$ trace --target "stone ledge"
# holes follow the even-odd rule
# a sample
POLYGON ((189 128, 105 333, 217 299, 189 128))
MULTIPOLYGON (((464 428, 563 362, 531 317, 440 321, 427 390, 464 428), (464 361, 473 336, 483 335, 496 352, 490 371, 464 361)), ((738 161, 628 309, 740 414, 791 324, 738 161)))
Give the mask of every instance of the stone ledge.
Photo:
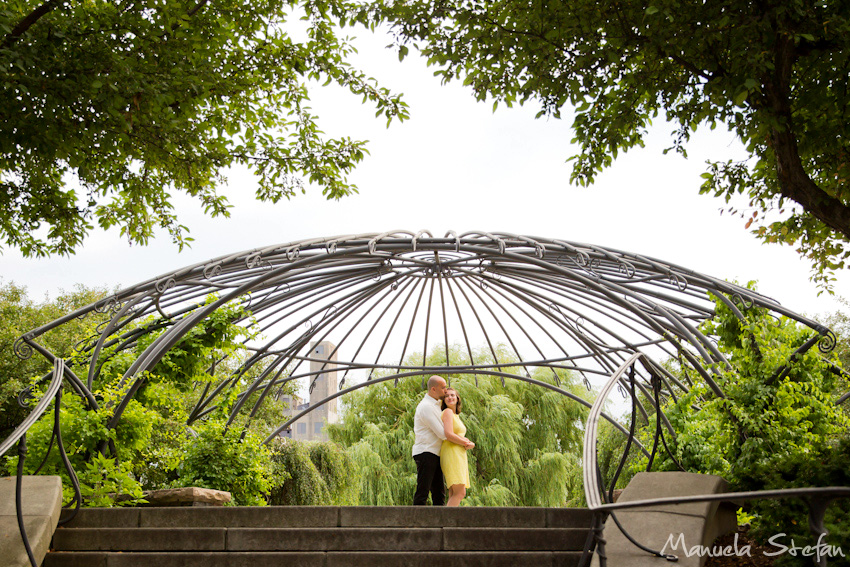
MULTIPOLYGON (((50 540, 57 525, 61 508, 62 490, 61 479, 57 476, 23 476, 21 497, 24 525, 31 548, 37 561, 41 563, 48 551, 50 540)), ((18 528, 15 503, 16 477, 2 477, 0 481, 0 565, 11 567, 28 567, 30 563, 18 528)))
MULTIPOLYGON (((697 545, 710 546, 714 539, 737 528, 735 508, 715 502, 697 502, 688 504, 666 505, 624 510, 615 513, 623 528, 639 543, 656 550, 662 550, 670 537, 676 542, 681 535, 689 548, 697 545)), ((677 472, 638 473, 630 482, 619 498, 619 503, 657 498, 721 493, 726 491, 727 483, 719 476, 677 472)), ((609 564, 636 567, 657 567, 663 560, 642 551, 633 545, 609 518, 605 525, 606 553, 609 564)), ((677 565, 684 567, 702 567, 707 558, 698 556, 686 557, 681 548, 673 551, 669 546, 664 552, 680 556, 677 565)), ((594 554, 592 565, 598 566, 598 556, 594 554)))
POLYGON ((577 567, 581 556, 580 552, 513 552, 509 553, 487 552, 482 553, 452 552, 314 552, 224 553, 208 552, 186 553, 112 553, 108 552, 74 553, 59 552, 48 555, 43 567, 139 567, 145 565, 154 565, 158 567, 280 567, 284 565, 288 567, 360 567, 377 564, 383 567, 504 567, 577 567))

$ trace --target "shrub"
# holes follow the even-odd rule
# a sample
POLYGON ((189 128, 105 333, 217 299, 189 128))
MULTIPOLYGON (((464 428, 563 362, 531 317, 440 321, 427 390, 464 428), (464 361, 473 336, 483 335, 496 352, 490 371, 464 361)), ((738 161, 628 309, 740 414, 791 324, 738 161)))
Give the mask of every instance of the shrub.
POLYGON ((282 438, 272 444, 272 457, 277 469, 275 483, 270 496, 270 505, 354 505, 358 503, 359 471, 350 455, 337 444, 330 442, 301 442, 282 438))

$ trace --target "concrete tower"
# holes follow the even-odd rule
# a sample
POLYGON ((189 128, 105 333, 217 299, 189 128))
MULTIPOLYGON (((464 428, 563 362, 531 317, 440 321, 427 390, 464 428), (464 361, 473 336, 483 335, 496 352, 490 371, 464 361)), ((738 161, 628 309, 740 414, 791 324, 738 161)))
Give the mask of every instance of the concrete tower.
MULTIPOLYGON (((313 343, 309 352, 310 364, 310 372, 321 372, 309 379, 307 385, 315 378, 315 385, 309 396, 309 402, 303 403, 296 397, 292 402, 290 415, 293 415, 320 402, 321 400, 338 391, 338 381, 335 361, 337 360, 334 344, 328 341, 323 341, 318 343, 313 343)), ((291 425, 291 438, 296 440, 313 441, 320 441, 329 440, 324 427, 326 423, 336 423, 338 418, 338 405, 335 399, 316 409, 291 425)))

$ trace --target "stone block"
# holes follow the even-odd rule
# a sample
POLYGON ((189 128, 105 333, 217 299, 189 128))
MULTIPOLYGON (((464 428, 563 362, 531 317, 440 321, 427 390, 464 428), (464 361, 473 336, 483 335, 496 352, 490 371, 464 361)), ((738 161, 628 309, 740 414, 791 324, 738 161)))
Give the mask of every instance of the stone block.
POLYGON ((256 528, 315 527, 336 527, 339 522, 339 507, 305 506, 271 506, 269 507, 220 507, 198 508, 144 508, 140 510, 140 527, 223 527, 256 528))
POLYGON ((250 529, 240 528, 228 529, 227 548, 233 551, 342 551, 346 550, 361 551, 393 550, 404 551, 440 550, 442 541, 441 530, 436 528, 408 528, 282 528, 254 528, 250 529))
POLYGON ((549 528, 545 529, 527 528, 476 528, 454 527, 443 529, 443 549, 449 551, 472 551, 476 550, 499 551, 574 551, 583 549, 588 530, 572 528, 549 528))
MULTIPOLYGON (((61 480, 58 476, 28 476, 22 476, 21 503, 24 527, 33 554, 37 562, 41 563, 49 548, 50 540, 57 525, 61 508, 62 491, 61 480)), ((0 481, 0 565, 11 567, 21 567, 31 565, 19 530, 16 512, 16 487, 17 477, 2 477, 0 481)))
POLYGON ((158 553, 114 553, 109 555, 106 567, 283 567, 325 567, 325 554, 320 552, 312 553, 212 553, 201 552, 199 553, 170 553, 166 554, 158 553))
MULTIPOLYGON (((71 521, 63 525, 60 529, 71 528, 108 527, 115 528, 132 528, 140 526, 140 510, 137 508, 81 508, 76 514, 71 521)), ((63 509, 61 517, 63 520, 68 517, 73 513, 73 509, 63 509)))
POLYGON ((340 527, 395 527, 399 526, 422 527, 441 527, 456 526, 477 527, 481 526, 502 527, 546 527, 546 511, 542 508, 518 507, 507 508, 465 507, 453 508, 434 506, 398 506, 384 507, 380 506, 370 507, 340 507, 340 527))
POLYGON ((567 552, 552 552, 553 560, 553 567, 577 567, 581 564, 581 560, 583 555, 583 551, 571 551, 567 552))
POLYGON ((62 552, 52 551, 45 556, 42 567, 107 567, 107 562, 108 552, 62 552))
MULTIPOLYGON (((455 553, 437 552, 408 553, 400 552, 376 552, 342 553, 328 552, 326 567, 367 567, 371 566, 392 567, 549 567, 553 565, 554 558, 551 552, 459 552, 455 553)), ((567 564, 562 567, 574 567, 578 564, 567 564)))
POLYGON ((225 550, 226 529, 219 528, 75 528, 57 530, 54 536, 53 544, 55 550, 70 551, 221 551, 225 550))
POLYGON ((581 528, 588 529, 592 524, 593 515, 589 509, 585 508, 545 508, 546 518, 545 526, 557 528, 581 528))
MULTIPOLYGON (((699 567, 704 564, 706 557, 700 558, 696 556, 687 557, 680 544, 677 549, 672 548, 678 544, 681 535, 687 548, 702 544, 702 537, 706 521, 704 517, 649 511, 622 511, 617 514, 617 518, 631 537, 643 545, 651 549, 679 556, 676 565, 683 567, 699 567)), ((658 565, 662 560, 639 549, 629 542, 609 517, 603 534, 607 541, 606 550, 609 565, 626 565, 638 567, 650 567, 658 565)))
MULTIPOLYGON (((650 473, 642 472, 633 477, 618 499, 618 503, 642 500, 646 499, 721 493, 727 490, 728 485, 724 479, 718 476, 684 472, 656 472, 650 473)), ((641 509, 645 510, 664 511, 677 514, 700 516, 706 518, 713 514, 717 507, 717 502, 696 502, 684 504, 656 506, 641 509)))

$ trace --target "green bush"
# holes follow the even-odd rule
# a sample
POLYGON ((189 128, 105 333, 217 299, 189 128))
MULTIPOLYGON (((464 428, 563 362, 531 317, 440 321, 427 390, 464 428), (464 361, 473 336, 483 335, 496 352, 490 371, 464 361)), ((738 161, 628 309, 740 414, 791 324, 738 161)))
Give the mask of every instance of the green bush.
POLYGON ((242 432, 237 428, 225 429, 223 420, 210 420, 198 426, 197 438, 190 440, 185 447, 185 456, 178 468, 179 479, 176 483, 180 486, 196 486, 227 491, 232 495, 232 505, 255 506, 266 505, 268 495, 272 488, 272 476, 275 471, 271 458, 271 452, 266 446, 261 444, 261 439, 250 431, 241 439, 242 432))
POLYGON ((281 439, 271 443, 272 458, 276 466, 274 486, 270 495, 269 503, 274 505, 358 505, 359 470, 352 458, 341 446, 331 442, 301 442, 288 439, 281 439))
MULTIPOLYGON (((716 379, 726 397, 716 397, 703 380, 697 380, 690 392, 664 409, 677 435, 675 458, 689 471, 716 474, 724 477, 737 492, 815 486, 850 486, 850 418, 834 403, 841 386, 816 347, 801 355, 793 353, 812 336, 812 331, 786 318, 774 319, 766 310, 755 307, 745 310, 745 320, 741 321, 725 303, 716 300, 716 316, 701 327, 705 333, 716 338, 720 349, 733 366, 731 370, 718 365, 716 379)), ((798 499, 751 501, 744 510, 755 515, 752 533, 763 540, 781 532, 803 546, 816 543, 808 530, 807 507, 798 499)), ((830 545, 850 541, 850 503, 845 499, 832 503, 826 521, 830 533, 826 540, 830 545)), ((663 456, 657 461, 656 470, 676 470, 673 461, 663 456)), ((800 561, 789 554, 777 558, 777 565, 800 561)), ((643 440, 651 442, 654 423, 642 431, 643 440)), ((645 466, 647 459, 639 459, 638 466, 645 466)))

